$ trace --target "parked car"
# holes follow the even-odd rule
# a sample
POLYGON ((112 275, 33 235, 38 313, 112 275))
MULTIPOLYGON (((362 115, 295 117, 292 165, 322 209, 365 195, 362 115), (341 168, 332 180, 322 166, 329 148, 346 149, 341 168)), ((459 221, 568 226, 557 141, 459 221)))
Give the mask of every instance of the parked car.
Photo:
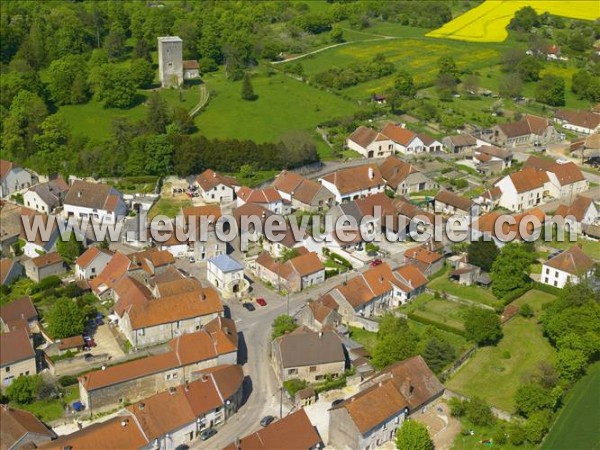
POLYGON ((85 409, 85 405, 83 405, 80 401, 76 401, 72 403, 72 409, 78 412, 83 410, 85 409))
POLYGON ((200 435, 200 439, 203 441, 207 440, 216 434, 217 434, 217 430, 213 428, 210 428, 203 430, 200 435))
POLYGON ((243 303, 243 307, 249 311, 251 311, 250 312, 255 310, 255 308, 253 304, 248 302, 244 302, 246 303, 243 303))
POLYGON ((87 353, 85 354, 84 355, 84 360, 87 361, 91 361, 94 357, 91 353, 87 353))
POLYGON ((338 399, 334 400, 331 404, 331 408, 338 406, 340 404, 345 400, 343 399, 338 399))
POLYGON ((264 417, 263 417, 260 422, 260 424, 262 427, 266 427, 270 424, 275 420, 275 417, 269 415, 264 417))
POLYGON ((94 339, 88 336, 84 336, 84 340, 86 345, 86 347, 92 348, 97 346, 97 345, 94 340, 94 339))
POLYGON ((259 298, 255 301, 261 306, 266 306, 267 304, 266 300, 263 298, 259 298))
POLYGON ((377 258, 370 262, 371 267, 375 267, 380 265, 384 262, 381 259, 377 258))

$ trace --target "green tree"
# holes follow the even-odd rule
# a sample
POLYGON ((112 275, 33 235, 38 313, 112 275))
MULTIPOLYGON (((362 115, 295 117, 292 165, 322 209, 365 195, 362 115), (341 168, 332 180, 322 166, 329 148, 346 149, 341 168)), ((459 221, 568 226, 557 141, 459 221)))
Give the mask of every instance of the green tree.
POLYGON ((457 82, 455 77, 449 73, 441 73, 438 77, 436 83, 436 88, 439 95, 440 99, 449 100, 456 91, 457 82))
POLYGON ((476 74, 473 74, 466 76, 462 84, 465 91, 470 94, 475 95, 478 93, 480 84, 479 78, 476 74))
POLYGON ((415 355, 417 351, 418 337, 413 331, 411 331, 406 320, 387 313, 381 320, 373 353, 372 362, 376 368, 383 368, 395 362, 406 359, 415 355))
POLYGON ((168 105, 165 99, 155 90, 150 96, 147 102, 146 126, 155 133, 162 134, 166 132, 166 127, 169 123, 170 119, 169 116, 168 105))
POLYGON ((529 318, 533 317, 534 313, 532 308, 528 303, 524 303, 519 309, 519 313, 522 317, 527 318, 529 318))
POLYGON ((345 40, 343 34, 343 30, 339 25, 335 25, 332 29, 330 33, 330 39, 332 43, 341 43, 345 42, 345 40))
POLYGON ((550 390, 545 388, 537 383, 527 383, 519 387, 515 396, 516 412, 524 417, 529 417, 532 413, 546 409, 553 409, 555 406, 555 400, 552 396, 550 390))
POLYGON ((20 376, 14 379, 6 389, 6 393, 9 399, 19 404, 28 404, 35 400, 39 389, 42 383, 42 379, 40 375, 31 375, 29 376, 20 376))
POLYGON ((521 79, 518 74, 511 74, 501 78, 499 82, 499 93, 501 97, 506 98, 512 98, 521 96, 523 84, 521 79))
POLYGON ((104 106, 124 109, 132 106, 135 102, 137 93, 135 83, 131 77, 130 70, 126 68, 108 64, 101 67, 99 72, 95 74, 98 78, 95 84, 95 93, 99 101, 103 102, 104 106))
POLYGON ((527 56, 520 60, 516 66, 516 70, 519 75, 523 81, 538 81, 540 78, 540 72, 543 67, 542 62, 538 59, 532 56, 527 56))
POLYGON ((536 11, 530 6, 525 6, 516 12, 515 15, 509 24, 508 28, 527 32, 533 27, 539 25, 539 17, 536 11))
POLYGON ((470 341, 477 343, 479 345, 494 345, 501 339, 502 335, 500 320, 497 314, 492 310, 480 308, 470 308, 465 314, 464 324, 467 337, 470 341))
POLYGON ((433 442, 426 427, 418 422, 411 420, 407 420, 403 422, 401 427, 396 431, 396 448, 400 450, 433 450, 434 446, 433 442))
POLYGON ((510 242, 504 246, 492 265, 491 276, 493 282, 492 287, 492 291, 496 297, 502 299, 510 295, 515 291, 524 288, 529 282, 529 266, 535 262, 535 254, 528 251, 527 246, 514 242, 510 242))
POLYGON ((292 317, 288 315, 280 315, 276 317, 272 325, 272 339, 275 339, 287 333, 294 331, 298 326, 292 317))
POLYGON ((429 367, 434 373, 439 373, 451 362, 456 358, 456 352, 454 348, 450 343, 435 336, 433 336, 427 341, 421 354, 429 367))
POLYGON ((125 54, 126 48, 125 44, 126 38, 125 32, 120 25, 116 24, 111 29, 109 33, 105 38, 104 47, 110 60, 118 60, 125 54))
POLYGON ((155 71, 153 65, 145 59, 139 58, 135 59, 131 62, 130 71, 131 77, 135 84, 139 88, 147 88, 151 87, 154 81, 155 75, 155 71))
POLYGON ((68 146, 71 137, 71 133, 68 124, 62 115, 58 114, 54 114, 47 117, 41 125, 41 133, 34 137, 34 142, 37 151, 33 159, 37 171, 47 174, 64 173, 68 171, 68 161, 70 154, 68 146))
POLYGON ((569 382, 573 382, 582 376, 585 372, 585 368, 588 362, 585 353, 581 350, 565 348, 559 350, 556 360, 556 366, 561 378, 569 382))
POLYGON ((285 262, 290 260, 299 256, 300 254, 297 248, 284 248, 281 253, 281 255, 279 259, 279 262, 285 262))
POLYGON ((59 59, 53 61, 48 69, 47 73, 49 82, 49 87, 53 100, 59 105, 85 103, 89 97, 89 87, 87 81, 88 73, 84 58, 78 55, 70 55, 63 58, 59 59))
POLYGON ((74 263, 77 258, 83 253, 84 249, 82 242, 77 239, 75 233, 71 232, 68 237, 63 238, 61 237, 57 242, 57 251, 66 263, 70 265, 74 263))
POLYGON ((34 150, 33 138, 39 133, 41 125, 49 113, 46 106, 42 99, 37 95, 26 90, 21 90, 14 98, 10 106, 8 113, 4 119, 2 141, 4 149, 14 160, 21 161, 32 154, 34 150))
POLYGON ((493 263, 499 254, 499 250, 492 240, 487 241, 482 238, 470 244, 468 248, 468 260, 470 263, 482 268, 485 271, 489 272, 492 268, 493 263))
POLYGON ((565 82, 563 78, 559 76, 551 74, 546 74, 537 84, 535 92, 535 97, 537 101, 553 106, 561 106, 565 105, 565 82))
POLYGON ((532 444, 539 444, 548 431, 552 418, 552 412, 547 410, 534 412, 529 419, 525 423, 523 427, 528 441, 532 444))
POLYGON ((57 339, 69 337, 81 334, 83 331, 86 319, 85 312, 79 307, 75 301, 67 298, 59 298, 54 304, 45 316, 47 324, 47 329, 49 333, 53 338, 57 339))
POLYGON ((490 426, 495 422, 495 418, 493 414, 489 405, 485 401, 478 397, 473 397, 472 399, 467 401, 465 414, 468 419, 472 423, 477 426, 490 426))
POLYGON ((454 78, 455 81, 458 81, 459 72, 453 57, 451 56, 443 56, 438 59, 438 77, 445 74, 450 75, 454 78))
POLYGON ((179 106, 175 106, 171 111, 170 118, 170 122, 177 126, 181 134, 191 134, 195 128, 194 121, 189 112, 185 107, 179 106))
POLYGON ((254 91, 253 88, 250 75, 247 73, 245 73, 243 78, 241 96, 243 100, 249 101, 253 101, 257 99, 257 96, 254 91))

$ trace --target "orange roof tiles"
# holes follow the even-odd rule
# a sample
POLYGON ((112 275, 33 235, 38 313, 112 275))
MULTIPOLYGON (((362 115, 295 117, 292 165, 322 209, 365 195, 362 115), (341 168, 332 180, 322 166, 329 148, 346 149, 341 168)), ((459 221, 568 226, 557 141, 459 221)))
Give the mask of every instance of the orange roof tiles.
POLYGON ((570 274, 580 276, 588 272, 594 265, 594 260, 584 253, 582 249, 576 245, 563 252, 551 259, 545 262, 543 265, 566 272, 570 274))
POLYGON ((96 257, 101 253, 112 256, 112 253, 108 250, 101 249, 100 247, 89 247, 84 253, 79 256, 75 262, 76 265, 82 268, 86 268, 90 264, 91 264, 96 257))
POLYGON ((368 164, 360 166, 345 168, 324 176, 322 179, 335 185, 341 194, 346 194, 383 185, 384 181, 381 175, 379 168, 376 164, 368 164))

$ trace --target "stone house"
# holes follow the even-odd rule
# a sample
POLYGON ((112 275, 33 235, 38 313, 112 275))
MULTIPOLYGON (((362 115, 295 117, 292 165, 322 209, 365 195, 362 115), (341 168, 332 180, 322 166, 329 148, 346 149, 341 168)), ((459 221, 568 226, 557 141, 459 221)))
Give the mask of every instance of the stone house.
POLYGON ((341 203, 357 199, 385 191, 385 182, 382 177, 379 167, 375 164, 367 164, 361 166, 344 168, 321 177, 319 181, 322 185, 335 195, 335 199, 337 203, 341 203))
POLYGON ((20 262, 14 259, 8 258, 2 258, 0 261, 0 284, 4 285, 8 285, 20 277, 23 273, 23 267, 20 262))
POLYGON ((496 125, 492 127, 490 135, 487 138, 494 144, 503 147, 514 147, 520 145, 525 145, 538 144, 542 145, 560 141, 560 133, 556 131, 551 120, 533 115, 524 115, 521 120, 514 122, 496 125))
POLYGON ((0 309, 0 322, 1 326, 0 330, 5 333, 9 332, 15 328, 26 327, 32 332, 36 331, 38 326, 38 314, 29 295, 21 298, 10 302, 4 305, 0 309))
POLYGON ((366 158, 377 158, 390 156, 395 153, 395 143, 389 138, 383 134, 365 126, 359 126, 346 140, 346 147, 360 154, 366 158))
POLYGON ((109 262, 113 255, 109 250, 105 250, 99 247, 89 247, 83 254, 78 257, 75 263, 74 273, 77 280, 90 280, 95 278, 102 272, 109 262))
POLYGON ((274 371, 280 383, 294 379, 300 379, 312 383, 322 381, 327 377, 336 378, 343 375, 347 365, 345 351, 342 342, 336 333, 331 331, 319 332, 313 332, 301 327, 290 333, 279 337, 273 341, 271 354, 274 371))
POLYGON ((237 364, 238 337, 234 321, 228 319, 218 318, 200 331, 182 335, 168 342, 169 351, 86 373, 79 378, 80 401, 93 413, 98 410, 113 408, 128 402, 135 402, 160 392, 201 378, 203 370, 223 364, 237 364))
POLYGON ((326 327, 335 328, 342 323, 342 316, 338 313, 339 306, 331 296, 325 296, 313 301, 307 302, 300 310, 298 314, 298 319, 299 323, 314 331, 321 331, 326 327))
POLYGON ((66 218, 73 217, 76 219, 81 219, 88 218, 99 222, 114 223, 120 220, 126 215, 127 209, 120 192, 108 185, 100 183, 92 183, 80 180, 75 180, 71 186, 65 198, 63 213, 66 218))
POLYGON ((444 264, 444 256, 434 250, 431 243, 425 243, 405 251, 404 256, 406 263, 413 264, 419 268, 427 277, 437 272, 443 268, 444 264))
POLYGON ((240 184, 235 178, 219 174, 211 169, 208 169, 196 178, 195 183, 199 190, 201 196, 207 203, 216 202, 220 203, 225 202, 229 202, 234 200, 237 192, 241 186, 240 184))
POLYGON ((397 152, 407 155, 412 155, 427 152, 441 152, 443 148, 443 144, 435 138, 423 133, 416 133, 404 127, 404 125, 400 126, 389 122, 382 130, 381 133, 393 141, 395 145, 394 150, 397 152))
POLYGON ((303 248, 301 254, 282 263, 277 261, 267 252, 263 252, 257 259, 255 263, 255 271, 257 276, 262 280, 269 283, 278 289, 283 288, 290 292, 299 292, 311 286, 320 284, 325 281, 325 267, 315 252, 308 252, 303 248))
POLYGON ((330 409, 329 434, 328 445, 337 448, 349 448, 361 450, 370 450, 381 447, 385 443, 394 440, 396 432, 407 418, 416 411, 420 411, 444 393, 444 387, 430 370, 421 356, 416 356, 389 366, 366 380, 360 385, 359 392, 330 409))
POLYGON ((218 289, 221 294, 227 298, 237 294, 245 288, 244 266, 236 260, 230 256, 222 254, 209 259, 207 263, 207 279, 214 287, 218 289))
POLYGON ((62 257, 56 251, 38 256, 34 258, 26 260, 24 264, 26 276, 36 282, 40 282, 41 280, 50 276, 57 275, 57 276, 66 273, 67 269, 62 257))
POLYGON ((237 207, 243 206, 244 204, 251 203, 259 205, 274 213, 283 215, 288 214, 291 210, 291 202, 283 199, 279 192, 274 187, 268 187, 260 189, 254 189, 244 186, 237 191, 237 207))
POLYGON ((35 375, 37 373, 36 356, 32 341, 30 329, 25 324, 21 326, 17 326, 9 332, 0 333, 0 370, 2 378, 1 388, 3 389, 12 383, 15 378, 21 376, 35 375))
POLYGON ((445 190, 442 190, 438 192, 434 198, 434 210, 436 214, 442 214, 448 216, 473 216, 478 214, 478 206, 470 199, 445 190))
POLYGON ((545 186, 545 193, 551 197, 562 199, 574 199, 577 194, 588 190, 589 184, 580 168, 574 162, 562 162, 544 159, 534 156, 530 156, 523 166, 523 170, 533 169, 539 172, 545 172, 548 178, 548 182, 545 186))
POLYGON ((568 283, 576 284, 589 277, 593 274, 595 262, 592 258, 585 254, 579 246, 575 245, 569 249, 562 252, 544 262, 542 266, 541 282, 554 287, 562 288, 568 283))
POLYGON ((23 204, 28 208, 30 208, 42 213, 49 214, 54 212, 55 208, 60 207, 69 189, 68 184, 60 177, 58 177, 45 183, 37 184, 28 189, 23 195, 23 204))
POLYGON ((2 433, 0 439, 0 444, 3 449, 10 450, 14 450, 32 448, 37 448, 44 443, 48 442, 56 437, 55 433, 49 429, 33 414, 27 411, 12 408, 7 404, 0 405, 0 422, 2 425, 2 433))
POLYGON ((283 170, 273 181, 272 185, 279 193, 284 200, 291 202, 291 208, 295 210, 299 210, 311 212, 318 212, 326 210, 335 204, 335 195, 316 181, 305 178, 298 174, 283 170))
POLYGON ((55 250, 58 239, 60 239, 60 231, 56 221, 61 220, 56 216, 50 216, 42 214, 30 209, 22 208, 20 217, 22 221, 20 234, 20 238, 26 242, 22 249, 24 255, 34 258, 44 253, 48 253, 55 250), (40 228, 36 229, 36 223, 40 224, 40 228))
POLYGON ((585 225, 592 225, 600 220, 600 212, 596 206, 592 198, 578 195, 570 205, 562 204, 555 211, 554 216, 564 219, 580 233, 585 225))
POLYGON ((393 190, 396 194, 403 195, 407 195, 411 193, 434 189, 438 187, 437 183, 422 173, 413 165, 404 161, 399 158, 394 156, 389 156, 384 162, 380 164, 380 171, 388 187, 393 190))
POLYGON ((454 154, 467 153, 471 153, 477 146, 477 139, 472 136, 468 134, 457 134, 459 135, 454 135, 443 138, 442 143, 450 152, 454 154))
POLYGON ((9 195, 26 188, 32 185, 32 177, 30 173, 22 168, 9 161, 0 158, 0 197, 8 197, 9 195))
POLYGON ((571 111, 562 109, 555 112, 555 121, 560 124, 563 128, 582 134, 589 134, 600 133, 600 114, 592 111, 571 111))

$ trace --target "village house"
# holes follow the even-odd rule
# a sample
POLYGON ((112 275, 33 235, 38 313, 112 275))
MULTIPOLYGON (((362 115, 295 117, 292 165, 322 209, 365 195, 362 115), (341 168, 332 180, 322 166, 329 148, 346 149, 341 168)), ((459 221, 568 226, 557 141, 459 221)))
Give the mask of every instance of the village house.
POLYGON ((507 242, 516 241, 529 241, 540 233, 546 220, 545 213, 537 207, 523 212, 509 216, 504 213, 495 211, 484 214, 472 224, 472 236, 475 241, 485 236, 493 240, 497 247, 503 247, 507 242), (536 220, 540 225, 537 229, 535 226, 536 220), (520 224, 524 222, 524 227, 520 224))
POLYGON ((471 153, 477 146, 477 139, 472 136, 468 134, 457 134, 459 135, 454 135, 443 138, 442 142, 445 147, 449 149, 450 153, 456 154, 467 153, 471 153))
POLYGON ((426 176, 411 164, 406 162, 395 156, 389 156, 384 162, 380 164, 380 169, 382 176, 388 187, 394 191, 394 193, 401 195, 407 195, 411 193, 434 189, 438 187, 437 183, 426 176))
POLYGON ((10 161, 0 159, 0 197, 7 197, 12 194, 23 189, 27 188, 32 185, 32 177, 30 173, 22 168, 15 165, 10 161))
POLYGON ((182 62, 183 74, 183 78, 186 80, 199 78, 200 76, 199 64, 197 60, 183 60, 182 62))
POLYGON ((233 201, 235 199, 237 190, 241 187, 235 178, 219 174, 209 168, 196 178, 195 183, 199 190, 201 196, 207 203, 216 202, 220 203, 233 201))
POLYGON ((600 220, 600 212, 596 206, 592 198, 578 195, 571 205, 561 204, 555 211, 554 216, 564 219, 579 232, 580 234, 584 225, 593 225, 600 220))
POLYGON ((574 162, 562 162, 545 159, 533 156, 530 156, 523 166, 523 170, 533 169, 546 174, 549 179, 545 186, 545 192, 550 197, 562 199, 574 199, 577 194, 588 190, 589 184, 580 168, 574 162))
MULTIPOLYGON (((116 284, 113 290, 115 301, 115 312, 119 318, 118 324, 121 331, 135 348, 140 348, 165 342, 178 336, 200 330, 203 325, 223 315, 224 309, 216 291, 210 287, 203 288, 199 282, 195 281, 196 286, 195 290, 188 290, 186 286, 179 292, 159 298, 152 298, 150 290, 133 278, 125 277, 116 284)), ((184 279, 177 283, 186 285, 188 281, 184 279)))
POLYGON ((600 133, 600 113, 596 113, 592 111, 573 111, 561 109, 555 112, 555 121, 561 125, 564 128, 568 130, 583 134, 588 134, 600 133))
POLYGON ((492 146, 484 145, 476 148, 473 153, 473 160, 477 171, 487 176, 499 173, 508 168, 512 165, 513 154, 510 150, 492 146))
POLYGON ((502 196, 502 192, 500 188, 495 186, 487 190, 482 193, 477 197, 473 200, 479 205, 481 212, 490 212, 496 208, 500 205, 500 200, 502 196))
POLYGON ((496 145, 503 147, 513 147, 523 145, 539 144, 541 145, 559 141, 561 136, 555 129, 552 121, 548 119, 536 116, 525 114, 519 121, 496 125, 491 129, 491 133, 482 137, 496 145))
POLYGON ((49 214, 54 212, 55 208, 60 207, 69 189, 68 184, 60 177, 44 183, 38 184, 31 187, 23 194, 23 204, 27 207, 42 213, 49 214))
POLYGON ((341 169, 326 175, 319 179, 319 182, 335 195, 336 202, 341 203, 364 197, 385 191, 385 182, 382 177, 379 167, 375 164, 369 164, 360 166, 341 169))
POLYGON ((239 207, 247 203, 252 203, 257 204, 277 214, 285 215, 290 213, 291 209, 291 202, 283 199, 279 192, 274 187, 268 187, 260 189, 254 189, 244 186, 237 192, 237 206, 239 207))
POLYGON ((491 279, 489 275, 479 267, 471 264, 466 261, 466 257, 456 262, 453 269, 449 274, 449 278, 450 280, 459 284, 469 286, 474 284, 478 284, 487 287, 491 284, 491 279))
POLYGON ((550 181, 546 172, 537 170, 532 168, 526 168, 510 174, 495 182, 495 186, 499 189, 501 194, 498 200, 498 205, 512 211, 518 212, 538 206, 544 202, 544 197, 549 194, 546 188, 550 181))
POLYGON ((44 448, 62 450, 66 448, 95 448, 98 442, 102 442, 102 447, 108 449, 119 449, 123 448, 172 450, 197 442, 201 432, 205 429, 220 426, 236 413, 242 401, 244 377, 242 367, 235 365, 221 365, 213 368, 202 369, 199 379, 155 394, 136 403, 119 412, 117 416, 104 422, 99 422, 69 435, 61 436, 55 441, 45 445, 44 448))
POLYGON ((430 276, 442 269, 444 265, 444 256, 433 249, 431 243, 425 243, 407 250, 404 253, 405 262, 417 266, 426 276, 430 276))
POLYGON ((382 130, 381 133, 389 138, 395 144, 394 149, 397 152, 407 155, 412 155, 427 152, 441 152, 443 148, 443 144, 441 142, 430 136, 422 133, 416 133, 404 127, 389 122, 382 130))
POLYGON ((187 254, 191 251, 195 259, 199 261, 205 261, 216 256, 227 253, 227 243, 218 238, 216 232, 216 224, 223 214, 219 205, 206 205, 204 206, 193 206, 182 208, 181 213, 185 225, 189 230, 193 220, 195 221, 196 235, 193 243, 188 239, 181 241, 173 242, 178 239, 176 233, 173 234, 170 240, 164 243, 158 243, 159 248, 167 250, 175 256, 180 256, 187 254))
POLYGON ((257 276, 264 281, 279 289, 284 289, 289 292, 299 292, 311 286, 322 284, 325 280, 325 267, 315 252, 309 252, 304 248, 301 249, 298 255, 284 262, 280 262, 276 260, 267 252, 263 252, 257 259, 255 263, 255 271, 257 276))
POLYGON ((125 216, 127 209, 121 194, 115 189, 108 185, 100 183, 93 183, 80 180, 75 180, 72 184, 64 200, 63 215, 68 218, 72 217, 79 219, 89 218, 98 222, 115 223, 120 220, 125 216))
POLYGON ((155 394, 202 378, 204 369, 209 369, 222 364, 237 364, 238 335, 234 322, 229 319, 217 318, 200 331, 179 336, 168 342, 169 351, 89 372, 79 378, 80 401, 93 412, 103 409, 113 408, 122 405, 126 402, 135 402, 155 394))
POLYGON ((56 222, 60 219, 56 216, 49 216, 26 208, 22 208, 20 216, 23 221, 28 221, 32 232, 36 232, 32 240, 26 231, 28 229, 23 222, 21 225, 20 237, 25 243, 22 249, 24 255, 34 258, 42 254, 51 252, 56 249, 56 244, 60 236, 60 230, 56 222), (46 237, 42 231, 44 229, 49 230, 49 235, 46 237), (35 223, 40 223, 40 228, 36 230, 35 223))
POLYGON ((219 255, 208 260, 207 265, 207 278, 210 283, 217 288, 222 295, 226 298, 233 296, 243 291, 247 285, 244 274, 244 266, 229 255, 219 255))
POLYGON ((83 254, 79 256, 75 262, 74 272, 76 280, 89 280, 93 279, 101 273, 110 261, 113 255, 110 251, 96 246, 92 247, 89 247, 83 254))
POLYGON ((365 271, 335 287, 325 295, 321 301, 330 307, 337 305, 336 311, 342 316, 344 323, 353 324, 357 318, 364 318, 368 319, 374 316, 384 314, 392 308, 398 307, 424 291, 427 280, 424 274, 417 266, 412 264, 392 270, 386 262, 365 271))
POLYGON ((545 284, 563 289, 567 283, 576 284, 592 275, 594 270, 594 260, 584 253, 580 246, 576 245, 545 261, 542 266, 541 281, 545 284))
POLYGON ((3 389, 10 385, 15 378, 21 376, 35 375, 37 373, 36 356, 32 341, 30 329, 26 325, 20 325, 8 332, 0 333, 0 371, 2 378, 1 388, 3 389))
POLYGON ((24 410, 15 409, 6 404, 0 405, 0 422, 2 425, 2 432, 0 435, 0 448, 7 450, 32 449, 37 448, 44 443, 49 441, 56 437, 55 433, 49 429, 32 413, 24 410))
POLYGON ((6 333, 19 327, 28 328, 32 332, 36 331, 38 326, 38 314, 29 296, 25 296, 19 299, 11 301, 0 308, 0 318, 1 324, 0 331, 6 333))
POLYGON ((2 258, 0 261, 0 284, 4 285, 8 285, 19 278, 23 274, 24 270, 20 262, 14 259, 8 258, 2 258))
POLYGON ((100 298, 104 297, 111 293, 114 286, 127 272, 131 264, 131 260, 124 254, 118 251, 112 255, 112 256, 102 271, 94 278, 90 280, 89 285, 93 292, 100 298))
POLYGON ((314 332, 300 327, 292 332, 279 337, 274 340, 272 346, 272 362, 275 373, 280 383, 293 379, 300 379, 312 383, 322 381, 327 377, 336 378, 343 375, 346 368, 346 359, 344 347, 338 335, 334 331, 314 332))
POLYGON ((254 433, 238 439, 237 439, 222 450, 270 450, 277 449, 310 450, 321 450, 324 446, 322 440, 317 429, 311 422, 303 408, 301 408, 276 421, 275 421, 268 426, 259 430, 254 433))
POLYGON ((366 158, 377 158, 391 156, 395 151, 395 143, 389 138, 383 134, 365 126, 360 126, 346 139, 346 147, 357 152, 366 158))
POLYGON ((0 249, 3 256, 14 254, 15 244, 18 243, 21 233, 22 227, 21 214, 22 208, 18 205, 10 203, 4 201, 0 201, 0 249))
POLYGON ((316 181, 308 179, 298 174, 283 170, 275 179, 271 186, 276 189, 284 200, 291 202, 292 209, 313 212, 319 212, 327 209, 335 204, 335 195, 316 181))
POLYGON ((421 356, 416 356, 388 367, 363 382, 358 393, 330 409, 329 430, 329 445, 335 448, 350 448, 360 450, 370 450, 381 447, 385 443, 394 440, 396 432, 407 418, 416 411, 420 411, 443 394, 445 388, 429 368, 421 356))
POLYGON ((57 276, 66 273, 67 268, 61 256, 56 251, 51 253, 45 254, 24 261, 25 272, 27 277, 36 282, 40 282, 41 280, 50 276, 57 275, 57 276))
POLYGON ((478 214, 478 206, 470 199, 445 190, 442 190, 438 192, 434 198, 434 210, 436 214, 442 214, 446 216, 473 216, 478 214))
POLYGON ((325 296, 313 301, 308 301, 300 310, 298 314, 298 319, 299 323, 314 331, 321 331, 326 327, 335 328, 342 323, 342 316, 338 313, 339 306, 331 296, 325 296))
POLYGON ((134 253, 128 254, 127 257, 130 261, 127 271, 128 275, 137 279, 146 284, 150 278, 166 270, 167 270, 175 264, 175 260, 173 256, 170 252, 154 247, 134 253))

